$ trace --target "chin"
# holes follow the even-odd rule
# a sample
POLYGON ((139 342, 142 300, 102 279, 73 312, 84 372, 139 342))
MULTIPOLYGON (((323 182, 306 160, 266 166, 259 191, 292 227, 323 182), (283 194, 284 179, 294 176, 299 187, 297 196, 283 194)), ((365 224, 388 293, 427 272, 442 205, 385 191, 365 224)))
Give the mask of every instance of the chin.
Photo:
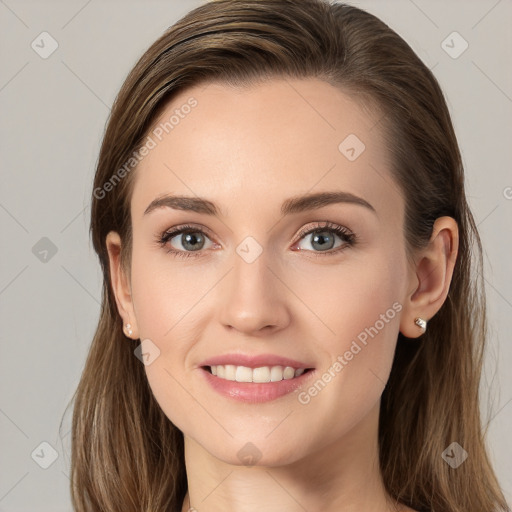
POLYGON ((294 463, 305 455, 304 450, 297 450, 297 446, 303 446, 303 444, 289 439, 289 443, 283 444, 283 439, 276 439, 277 442, 271 442, 263 437, 261 439, 245 440, 233 439, 231 443, 217 444, 209 446, 209 443, 203 444, 203 448, 216 458, 227 464, 243 467, 279 467, 294 463))

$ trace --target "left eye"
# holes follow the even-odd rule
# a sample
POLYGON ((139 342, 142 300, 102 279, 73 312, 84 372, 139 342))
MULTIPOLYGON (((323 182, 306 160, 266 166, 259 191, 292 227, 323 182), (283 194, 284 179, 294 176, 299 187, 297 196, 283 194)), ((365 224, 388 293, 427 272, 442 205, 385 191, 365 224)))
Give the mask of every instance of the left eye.
POLYGON ((352 244, 351 234, 345 233, 344 231, 340 231, 334 228, 328 228, 326 229, 315 229, 310 231, 302 236, 301 240, 309 242, 309 246, 304 249, 309 250, 313 250, 313 252, 326 252, 332 249, 337 249, 343 246, 352 244), (335 238, 337 237, 342 241, 336 246, 335 238), (308 235, 315 235, 311 237, 308 235))

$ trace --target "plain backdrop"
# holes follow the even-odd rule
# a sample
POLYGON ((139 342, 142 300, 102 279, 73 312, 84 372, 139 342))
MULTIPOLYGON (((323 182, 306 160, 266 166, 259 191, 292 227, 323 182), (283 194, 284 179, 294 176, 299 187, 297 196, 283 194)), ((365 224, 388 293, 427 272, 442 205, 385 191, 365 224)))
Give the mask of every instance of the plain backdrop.
MULTIPOLYGON (((89 240, 89 198, 101 139, 109 109, 126 75, 148 46, 182 15, 203 2, 192 0, 113 1, 95 0, 42 1, 0 0, 0 139, 1 149, 0 224, 1 228, 0 307, 0 510, 12 512, 55 512, 71 510, 69 490, 69 413, 59 434, 60 421, 79 379, 98 318, 101 284, 100 268, 89 240), (58 44, 54 52, 45 59, 42 55, 58 44)), ((398 32, 434 72, 447 97, 465 164, 468 196, 485 246, 485 274, 491 335, 482 386, 484 417, 489 417, 488 443, 491 456, 509 503, 512 497, 512 371, 512 344, 508 321, 512 316, 512 272, 510 267, 512 206, 511 140, 512 82, 510 57, 512 16, 511 0, 447 1, 418 0, 374 1, 350 1, 376 15, 398 32)))

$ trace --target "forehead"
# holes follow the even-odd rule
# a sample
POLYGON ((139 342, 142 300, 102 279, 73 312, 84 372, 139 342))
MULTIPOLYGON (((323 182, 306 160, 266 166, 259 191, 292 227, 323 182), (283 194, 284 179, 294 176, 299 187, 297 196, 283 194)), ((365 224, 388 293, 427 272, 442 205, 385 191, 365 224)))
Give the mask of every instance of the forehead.
POLYGON ((155 197, 166 194, 206 197, 218 204, 226 216, 238 215, 237 208, 280 208, 283 199, 308 192, 342 190, 361 196, 373 204, 385 206, 386 200, 397 209, 397 190, 390 174, 389 156, 378 123, 380 114, 363 107, 340 89, 318 79, 275 79, 247 87, 236 87, 218 83, 193 87, 182 91, 172 99, 161 113, 148 135, 148 151, 136 169, 131 211, 138 217, 155 197), (233 204, 236 197, 239 205, 233 204))

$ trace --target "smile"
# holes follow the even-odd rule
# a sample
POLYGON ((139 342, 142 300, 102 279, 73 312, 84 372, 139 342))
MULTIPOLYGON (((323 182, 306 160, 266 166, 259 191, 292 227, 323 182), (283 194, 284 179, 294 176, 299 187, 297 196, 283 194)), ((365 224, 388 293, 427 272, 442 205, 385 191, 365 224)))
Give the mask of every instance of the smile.
POLYGON ((199 368, 209 388, 224 397, 232 400, 255 404, 272 401, 290 394, 299 392, 299 388, 301 387, 314 376, 315 372, 313 368, 295 368, 287 366, 264 366, 253 368, 228 364, 222 365, 203 366, 199 368))
POLYGON ((265 366, 254 368, 232 365, 214 365, 207 367, 212 375, 216 376, 221 379, 232 381, 250 383, 261 383, 276 382, 293 379, 300 376, 308 370, 304 368, 295 368, 288 366, 265 366))

